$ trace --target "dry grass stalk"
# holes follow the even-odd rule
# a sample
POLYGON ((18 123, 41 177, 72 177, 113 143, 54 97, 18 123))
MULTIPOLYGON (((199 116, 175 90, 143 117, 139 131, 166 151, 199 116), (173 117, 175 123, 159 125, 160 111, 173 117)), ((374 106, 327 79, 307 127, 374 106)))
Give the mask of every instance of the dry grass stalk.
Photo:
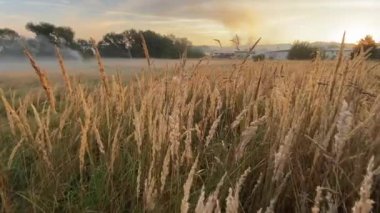
POLYGON ((195 209, 195 213, 203 213, 204 211, 204 209, 205 205, 204 207, 205 193, 205 187, 203 184, 201 191, 201 193, 197 202, 196 208, 195 209))
MULTIPOLYGON (((104 85, 91 86, 92 91, 85 91, 72 82, 73 92, 70 96, 59 98, 60 114, 51 115, 47 110, 50 103, 43 101, 45 91, 40 90, 36 95, 27 94, 28 98, 20 99, 20 93, 12 92, 8 101, 2 93, 3 104, 0 119, 0 133, 5 147, 0 156, 16 171, 33 171, 33 175, 24 180, 19 184, 32 183, 31 187, 40 186, 42 190, 21 191, 34 207, 46 212, 56 206, 47 200, 45 196, 60 197, 62 193, 49 187, 59 185, 61 190, 78 190, 64 174, 79 176, 78 162, 83 171, 80 175, 91 178, 90 186, 103 183, 96 172, 108 165, 108 172, 104 178, 110 182, 95 189, 100 193, 99 201, 90 207, 81 195, 71 203, 81 209, 93 209, 97 211, 120 211, 132 205, 132 211, 164 211, 170 207, 169 211, 179 211, 179 196, 183 213, 196 206, 196 212, 219 212, 226 207, 226 212, 236 212, 240 208, 239 198, 244 205, 244 209, 251 213, 258 209, 256 201, 269 205, 267 212, 291 210, 296 211, 307 211, 307 196, 298 199, 299 192, 313 194, 307 191, 322 183, 332 188, 333 196, 326 190, 324 200, 318 204, 319 196, 317 192, 313 212, 322 212, 328 208, 332 212, 347 208, 342 204, 355 203, 353 196, 348 196, 361 181, 357 174, 346 172, 354 161, 361 162, 367 157, 362 153, 376 152, 380 139, 378 132, 380 97, 374 101, 374 97, 358 93, 352 97, 339 68, 331 102, 326 94, 330 89, 318 82, 327 83, 330 63, 321 61, 317 71, 309 70, 295 62, 281 63, 281 71, 277 72, 280 62, 259 62, 253 66, 245 66, 244 71, 237 75, 215 69, 198 67, 198 72, 188 76, 165 73, 164 77, 146 75, 125 86, 115 77, 110 85, 111 96, 107 95, 104 85), (254 167, 260 174, 256 184, 247 179, 250 194, 239 195, 240 188, 233 184, 229 193, 222 185, 206 196, 203 188, 198 202, 192 200, 192 191, 198 183, 195 176, 201 176, 205 184, 214 184, 221 168, 234 175, 238 169, 233 157, 238 161, 246 158, 242 165, 254 167), (279 193, 284 184, 284 174, 289 169, 293 170, 292 181, 288 182, 286 198, 279 197, 279 193), (352 130, 343 128, 348 117, 355 117, 359 124, 352 130), (248 125, 247 120, 266 114, 266 124, 259 127, 258 120, 248 125), (246 105, 249 112, 242 116, 232 130, 230 124, 246 105), (350 115, 335 105, 343 103, 342 97, 348 98, 350 115), (227 142, 215 143, 210 150, 204 145, 216 140, 218 135, 227 142), (44 173, 48 160, 56 173, 44 173), (312 162, 315 150, 320 150, 322 157, 312 162), (136 160, 129 169, 125 167, 124 160, 136 160), (302 139, 310 136, 317 149, 302 139), (330 156, 329 149, 342 160, 335 165, 335 156, 330 156), (194 168, 184 175, 186 162, 194 168), (97 147, 89 149, 91 140, 97 143, 97 147), (203 170, 196 172, 195 164, 202 165, 203 170), (122 119, 123 123, 115 135, 115 129, 122 119), (78 117, 82 119, 80 129, 76 122, 78 117), (82 152, 80 159, 72 160, 78 153, 82 152), (330 144, 335 133, 337 143, 330 144), (193 154, 202 156, 194 162, 193 154), (273 176, 276 181, 262 181, 273 176), (347 143, 351 138, 360 143, 347 143), (107 156, 98 156, 106 151, 110 151, 107 156), (29 108, 33 103, 39 111, 29 108), (248 144, 255 139, 255 147, 248 144), (89 161, 92 169, 85 168, 89 161), (49 193, 41 197, 41 191, 49 193), (12 129, 4 125, 8 122, 12 129), (80 145, 79 150, 71 151, 80 145), (217 194, 223 191, 222 198, 217 194), (96 97, 100 101, 91 101, 96 97), (149 159, 153 159, 148 168, 149 159)), ((379 91, 378 85, 364 67, 353 73, 360 63, 368 66, 364 59, 349 62, 349 71, 344 74, 358 86, 375 94, 379 91)), ((91 189, 82 181, 83 190, 91 189)), ((57 205, 71 208, 57 200, 57 205)))
POLYGON ((261 36, 250 48, 248 51, 247 55, 245 56, 240 66, 240 69, 242 69, 242 67, 247 61, 251 55, 251 54, 256 46, 257 46, 261 39, 261 36))
POLYGON ((152 148, 152 158, 148 174, 148 176, 145 181, 144 190, 144 196, 145 208, 150 211, 154 210, 158 193, 156 187, 156 179, 154 175, 153 174, 153 169, 155 168, 156 164, 156 158, 157 154, 156 153, 156 149, 157 149, 153 143, 152 148))
POLYGON ((317 185, 316 191, 316 195, 314 201, 314 205, 311 210, 312 212, 313 213, 319 213, 320 211, 320 203, 322 200, 322 187, 318 186, 317 185))
POLYGON ((188 164, 193 158, 193 154, 191 146, 192 142, 192 132, 191 130, 187 130, 186 133, 185 145, 185 149, 182 154, 181 160, 181 164, 185 163, 184 162, 185 160, 188 164))
POLYGON ((184 191, 184 195, 181 202, 181 213, 187 213, 189 209, 189 202, 190 192, 192 184, 198 163, 199 157, 199 155, 198 155, 194 162, 188 175, 188 177, 184 185, 183 186, 184 191))
POLYGON ((47 96, 53 112, 55 112, 56 108, 56 103, 52 88, 49 82, 47 77, 46 72, 42 71, 42 70, 37 64, 30 52, 27 50, 24 51, 24 52, 26 56, 27 56, 31 64, 39 78, 41 86, 42 86, 47 96))
POLYGON ((329 100, 331 101, 333 97, 335 85, 336 84, 338 72, 340 67, 342 63, 344 58, 343 56, 345 44, 345 33, 346 35, 345 31, 342 38, 341 46, 340 49, 336 66, 334 71, 332 75, 331 81, 329 87, 329 100))
POLYGON ((110 168, 110 173, 113 174, 115 161, 117 156, 119 152, 119 140, 118 140, 120 129, 120 123, 119 123, 114 134, 114 136, 111 148, 110 168))
POLYGON ((43 145, 45 150, 48 151, 49 154, 51 154, 52 150, 52 145, 50 140, 49 137, 48 131, 46 125, 43 123, 37 110, 32 103, 31 107, 33 111, 37 126, 38 126, 39 130, 41 130, 41 139, 44 144, 43 145))
POLYGON ((291 172, 290 172, 284 177, 286 178, 283 178, 281 183, 280 186, 278 186, 275 192, 275 193, 274 197, 270 200, 270 204, 267 208, 265 212, 266 213, 275 213, 275 207, 279 196, 283 190, 290 176, 291 172))
POLYGON ((374 168, 374 158, 373 155, 369 161, 367 169, 367 173, 365 176, 360 188, 360 200, 356 201, 352 210, 353 213, 370 213, 372 210, 372 206, 374 203, 374 201, 370 199, 371 195, 371 189, 373 184, 374 168))
POLYGON ((23 120, 15 110, 10 104, 5 97, 1 89, 0 88, 0 93, 2 101, 4 105, 5 109, 7 115, 8 123, 11 129, 11 132, 15 137, 17 134, 15 126, 20 132, 22 137, 32 139, 33 137, 30 127, 28 123, 23 121, 23 120))
POLYGON ((179 165, 179 150, 181 133, 180 132, 180 107, 178 102, 174 107, 173 111, 169 118, 169 137, 171 153, 171 158, 176 167, 180 166, 179 165))
POLYGON ((62 76, 67 90, 70 94, 72 93, 72 89, 71 84, 64 62, 62 55, 58 47, 56 45, 55 47, 56 53, 61 70, 62 76))
POLYGON ((258 126, 265 122, 267 116, 263 116, 257 120, 250 123, 250 125, 242 132, 241 136, 241 140, 238 146, 236 147, 235 152, 235 161, 237 162, 243 157, 245 149, 249 142, 255 137, 258 126))
POLYGON ((52 170, 53 168, 51 161, 49 157, 48 151, 46 147, 46 145, 43 140, 43 136, 40 135, 43 134, 43 129, 41 128, 39 128, 36 135, 34 139, 34 141, 37 146, 38 151, 41 153, 41 157, 46 164, 49 170, 52 170))
POLYGON ((272 180, 277 181, 281 180, 283 178, 284 172, 285 167, 290 157, 291 148, 294 135, 294 130, 291 128, 285 137, 283 144, 281 144, 279 148, 277 153, 275 153, 274 166, 274 174, 272 180))
POLYGON ((155 165, 155 156, 153 156, 151 164, 149 170, 148 176, 146 180, 145 179, 144 190, 144 200, 145 208, 149 211, 153 211, 155 207, 156 203, 157 195, 158 195, 156 187, 156 180, 154 176, 153 175, 153 169, 155 165))
POLYGON ((155 207, 156 203, 157 195, 157 191, 155 187, 155 178, 153 178, 151 177, 146 179, 144 187, 144 196, 145 208, 149 211, 153 211, 155 207))
POLYGON ((217 185, 215 190, 208 196, 205 204, 205 197, 204 186, 202 189, 201 194, 199 198, 196 206, 195 213, 213 213, 216 207, 220 190, 223 184, 224 184, 224 180, 227 174, 226 172, 217 185))
POLYGON ((325 198, 326 202, 327 200, 328 208, 328 213, 335 213, 339 211, 336 209, 338 209, 336 201, 334 201, 333 197, 331 193, 332 192, 327 192, 325 198))
POLYGON ((82 125, 81 123, 81 137, 79 153, 79 159, 81 180, 82 180, 85 161, 85 153, 87 152, 88 146, 88 132, 90 128, 91 122, 91 111, 84 95, 84 92, 80 85, 79 87, 78 85, 79 91, 80 99, 82 103, 82 106, 84 114, 84 121, 82 125))
POLYGON ((12 150, 12 151, 9 157, 7 166, 9 167, 7 168, 11 168, 13 160, 17 152, 20 148, 23 143, 24 139, 21 139, 12 150))
POLYGON ((9 126, 12 134, 15 136, 16 134, 15 123, 18 119, 18 121, 20 124, 21 122, 16 113, 10 105, 6 98, 5 97, 2 90, 0 88, 0 93, 3 104, 4 104, 7 117, 9 126), (16 119, 14 121, 14 115, 16 119))
POLYGON ((196 99, 196 95, 194 93, 193 96, 189 105, 189 109, 187 123, 187 127, 185 143, 185 149, 182 155, 181 159, 181 163, 182 163, 186 160, 187 163, 190 163, 192 161, 193 157, 193 153, 191 145, 192 145, 192 131, 194 120, 195 103, 196 99))
POLYGON ((139 155, 141 154, 141 149, 143 138, 144 125, 143 124, 144 113, 143 109, 140 109, 138 112, 135 105, 133 105, 133 115, 134 133, 134 137, 136 141, 139 155))
POLYGON ((63 129, 64 129, 66 124, 68 123, 66 123, 70 118, 70 116, 73 111, 73 104, 72 104, 68 106, 67 106, 61 114, 59 122, 58 133, 58 138, 59 140, 62 139, 62 135, 63 129))
POLYGON ((352 129, 353 117, 352 113, 350 112, 348 103, 344 100, 342 104, 342 106, 338 116, 337 125, 337 129, 338 131, 335 136, 334 135, 335 141, 333 147, 334 153, 336 157, 336 160, 339 161, 343 153, 343 150, 345 146, 346 138, 351 130, 352 129))
POLYGON ((246 113, 247 115, 248 109, 244 109, 235 119, 233 123, 231 125, 231 129, 235 129, 241 122, 245 117, 246 113))
POLYGON ((206 138, 205 147, 209 147, 208 146, 216 133, 216 131, 221 120, 222 115, 221 113, 218 117, 213 123, 210 129, 206 138))
POLYGON ((186 46, 182 53, 181 58, 180 67, 180 71, 184 71, 185 69, 186 62, 187 60, 188 47, 186 44, 186 46))
POLYGON ((352 137, 358 133, 364 128, 368 126, 371 122, 373 122, 380 110, 380 95, 378 95, 375 100, 373 105, 366 119, 353 128, 351 132, 346 136, 346 140, 350 139, 352 137))
POLYGON ((93 46, 93 47, 98 64, 99 71, 100 77, 102 81, 104 87, 107 95, 109 96, 110 94, 110 90, 109 88, 107 74, 106 74, 103 62, 101 58, 101 56, 96 44, 95 40, 93 39, 91 39, 93 46))
POLYGON ((94 119, 93 122, 92 126, 92 130, 95 136, 96 142, 98 146, 99 151, 101 154, 105 154, 105 151, 103 143, 101 139, 101 136, 96 124, 96 119, 94 119))
POLYGON ((226 199, 226 213, 238 213, 239 211, 239 194, 242 186, 248 175, 251 171, 251 168, 249 168, 245 170, 245 171, 240 177, 238 181, 235 186, 235 189, 229 188, 229 193, 227 198, 226 199))
MULTIPOLYGON (((144 123, 143 123, 145 116, 147 105, 146 101, 147 100, 143 99, 139 112, 137 109, 136 103, 132 105, 134 133, 133 131, 135 140, 137 144, 138 157, 141 158, 142 150, 142 143, 144 135, 143 136, 144 128, 144 123)), ((141 161, 138 161, 138 171, 136 183, 136 192, 137 200, 139 200, 140 196, 141 179, 142 171, 141 161)))
POLYGON ((170 169, 170 165, 171 157, 170 158, 171 154, 170 147, 168 147, 167 151, 164 158, 161 174, 160 180, 161 182, 160 192, 162 193, 165 187, 167 177, 169 173, 170 169))
POLYGON ((263 181, 264 176, 263 173, 260 173, 259 177, 252 191, 252 194, 254 194, 257 190, 263 181))
POLYGON ((137 178, 136 183, 136 197, 138 201, 140 198, 140 193, 141 189, 140 191, 141 183, 141 177, 142 173, 141 168, 142 170, 141 165, 141 164, 139 161, 138 166, 137 176, 136 180, 137 178))
POLYGON ((145 57, 147 61, 148 65, 148 68, 150 72, 151 70, 151 64, 149 52, 146 41, 143 34, 142 33, 140 34, 143 48, 145 57))

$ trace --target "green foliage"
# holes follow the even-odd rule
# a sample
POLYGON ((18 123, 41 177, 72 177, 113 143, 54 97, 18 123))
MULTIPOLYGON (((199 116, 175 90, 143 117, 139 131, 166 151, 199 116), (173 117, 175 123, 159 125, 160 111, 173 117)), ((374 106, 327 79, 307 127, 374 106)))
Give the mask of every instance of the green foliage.
POLYGON ((14 40, 19 38, 20 37, 18 33, 15 31, 11 29, 7 28, 0 28, 0 41, 7 40, 14 40))
POLYGON ((92 44, 91 40, 78 39, 73 45, 75 45, 77 46, 73 49, 79 50, 82 56, 82 57, 87 58, 93 57, 94 55, 93 49, 92 48, 92 44))
POLYGON ((38 24, 30 23, 26 23, 26 29, 34 33, 36 37, 35 39, 37 43, 37 55, 41 55, 48 56, 54 55, 54 44, 62 48, 67 48, 75 51, 79 51, 82 55, 86 55, 81 52, 81 48, 79 44, 74 40, 75 36, 74 31, 70 27, 60 26, 56 26, 52 24, 42 22, 38 24))
POLYGON ((8 53, 9 55, 13 55, 21 50, 19 42, 20 37, 18 33, 15 31, 11 29, 7 28, 0 28, 0 54, 3 53, 8 53))
MULTIPOLYGON (((134 29, 130 29, 120 33, 111 32, 104 35, 102 39, 97 45, 100 52, 103 57, 136 58, 141 58, 145 57, 142 45, 141 34, 143 34, 149 50, 150 56, 154 58, 179 58, 185 55, 190 58, 200 58, 204 56, 202 49, 193 47, 190 41, 186 38, 178 38, 173 35, 163 35, 149 30, 143 31, 138 31, 134 29), (182 54, 186 51, 187 54, 182 54)), ((36 24, 31 22, 26 24, 26 29, 35 34, 35 39, 28 39, 26 42, 27 45, 35 55, 44 56, 51 56, 55 55, 54 50, 54 45, 71 50, 77 51, 85 58, 94 56, 93 46, 91 41, 83 39, 75 39, 75 33, 70 27, 60 26, 56 26, 52 24, 43 22, 36 24)), ((14 55, 23 56, 23 46, 18 42, 15 41, 21 37, 13 30, 5 28, 0 30, 0 44, 2 47, 1 51, 8 55, 14 55)))
POLYGON ((366 52, 368 52, 369 58, 372 59, 380 59, 380 50, 377 49, 377 45, 372 36, 368 35, 367 35, 359 41, 357 45, 355 45, 352 55, 352 57, 359 54, 361 51, 366 52))
POLYGON ((42 22, 38 24, 31 23, 27 23, 26 28, 28 30, 34 33, 37 37, 42 36, 48 39, 51 43, 59 45, 64 44, 71 45, 74 41, 75 32, 69 27, 64 27, 60 26, 58 27, 52 24, 42 22))
POLYGON ((195 47, 190 47, 189 49, 188 47, 187 53, 187 57, 190 58, 200 58, 205 56, 205 54, 201 48, 195 47))
POLYGON ((265 55, 263 54, 257 54, 259 55, 254 55, 252 59, 255 61, 261 61, 265 59, 265 55))
POLYGON ((199 58, 204 56, 204 54, 200 49, 192 47, 191 43, 188 39, 184 38, 177 38, 173 35, 165 36, 149 30, 145 31, 137 31, 133 29, 118 33, 107 33, 99 43, 98 47, 103 57, 123 57, 140 58, 144 57, 144 52, 142 46, 141 33, 144 37, 149 51, 150 56, 154 58, 179 58, 183 55, 184 51, 187 51, 187 56, 190 58, 199 58))
POLYGON ((107 33, 107 34, 103 36, 103 41, 99 42, 98 47, 103 57, 131 57, 131 55, 129 49, 129 45, 126 34, 122 33, 121 34, 113 33, 107 33))
POLYGON ((290 50, 288 55, 288 59, 293 60, 306 60, 314 58, 317 50, 317 48, 313 47, 309 42, 305 42, 297 41, 295 42, 294 42, 290 50))

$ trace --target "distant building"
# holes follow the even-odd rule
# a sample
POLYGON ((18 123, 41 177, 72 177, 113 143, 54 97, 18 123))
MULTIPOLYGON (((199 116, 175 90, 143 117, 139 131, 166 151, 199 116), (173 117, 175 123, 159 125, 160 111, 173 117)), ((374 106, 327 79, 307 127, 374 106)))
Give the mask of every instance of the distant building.
POLYGON ((264 54, 266 59, 275 60, 286 60, 288 56, 289 52, 289 50, 285 49, 287 50, 279 50, 273 51, 269 51, 265 53, 264 54))
POLYGON ((246 50, 238 50, 234 52, 234 58, 242 59, 248 57, 248 58, 252 58, 255 54, 255 52, 250 52, 246 50))
POLYGON ((211 56, 214 58, 233 58, 235 55, 234 51, 228 50, 217 50, 219 51, 215 51, 211 53, 211 56))
MULTIPOLYGON (((323 50, 324 58, 327 59, 331 59, 331 60, 336 58, 339 54, 340 50, 340 48, 330 48, 323 50)), ((343 56, 347 58, 351 57, 352 49, 344 49, 343 56)))
POLYGON ((238 59, 243 59, 247 57, 249 58, 253 58, 256 55, 255 52, 250 52, 247 50, 217 50, 219 51, 215 51, 210 55, 214 58, 221 58, 238 59))

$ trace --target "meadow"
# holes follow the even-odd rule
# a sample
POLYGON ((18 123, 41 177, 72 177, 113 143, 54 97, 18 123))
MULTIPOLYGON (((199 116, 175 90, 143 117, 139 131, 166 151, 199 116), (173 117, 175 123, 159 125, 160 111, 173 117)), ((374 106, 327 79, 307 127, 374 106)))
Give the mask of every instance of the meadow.
POLYGON ((42 71, 35 59, 27 53, 35 73, 33 82, 19 88, 20 80, 1 80, 0 129, 0 192, 2 212, 223 212, 376 212, 380 211, 379 157, 380 153, 380 68, 376 63, 367 60, 365 52, 350 60, 341 55, 334 61, 325 61, 317 57, 312 61, 259 61, 241 60, 219 66, 207 65, 209 59, 205 58, 187 67, 185 57, 175 66, 157 70, 147 65, 146 70, 129 76, 106 70, 98 54, 98 77, 85 80, 65 67, 65 61, 58 55, 62 75, 53 77, 42 71), (60 77, 62 83, 56 84, 60 77))

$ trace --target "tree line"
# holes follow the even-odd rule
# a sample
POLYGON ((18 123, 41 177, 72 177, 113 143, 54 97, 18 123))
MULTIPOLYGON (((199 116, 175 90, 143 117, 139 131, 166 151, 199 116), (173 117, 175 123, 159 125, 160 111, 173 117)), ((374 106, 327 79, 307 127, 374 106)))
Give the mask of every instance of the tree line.
POLYGON ((37 56, 54 56, 54 45, 59 47, 63 50, 64 55, 74 57, 78 56, 83 57, 91 57, 94 55, 93 46, 97 46, 102 57, 144 58, 144 51, 142 45, 142 34, 148 47, 150 56, 154 58, 179 58, 184 54, 190 58, 199 58, 205 56, 200 48, 194 47, 190 41, 186 38, 178 38, 173 35, 162 35, 153 31, 149 30, 144 31, 132 29, 119 33, 112 32, 105 34, 101 40, 95 44, 93 40, 89 39, 75 39, 75 33, 72 28, 63 26, 56 26, 49 23, 42 22, 37 24, 31 23, 26 23, 26 29, 34 34, 34 38, 25 38, 20 35, 14 30, 7 28, 0 29, 0 55, 17 56, 23 55, 23 51, 26 47, 37 56))
MULTIPOLYGON (((324 55, 324 50, 315 46, 308 42, 302 41, 295 41, 289 51, 288 55, 288 59, 293 60, 305 60, 312 59, 316 57, 317 52, 319 52, 321 57, 325 59, 326 55, 324 55)), ((361 52, 362 52, 366 53, 369 59, 380 59, 380 49, 371 35, 367 35, 358 42, 353 48, 350 54, 350 57, 353 58, 361 52)))

